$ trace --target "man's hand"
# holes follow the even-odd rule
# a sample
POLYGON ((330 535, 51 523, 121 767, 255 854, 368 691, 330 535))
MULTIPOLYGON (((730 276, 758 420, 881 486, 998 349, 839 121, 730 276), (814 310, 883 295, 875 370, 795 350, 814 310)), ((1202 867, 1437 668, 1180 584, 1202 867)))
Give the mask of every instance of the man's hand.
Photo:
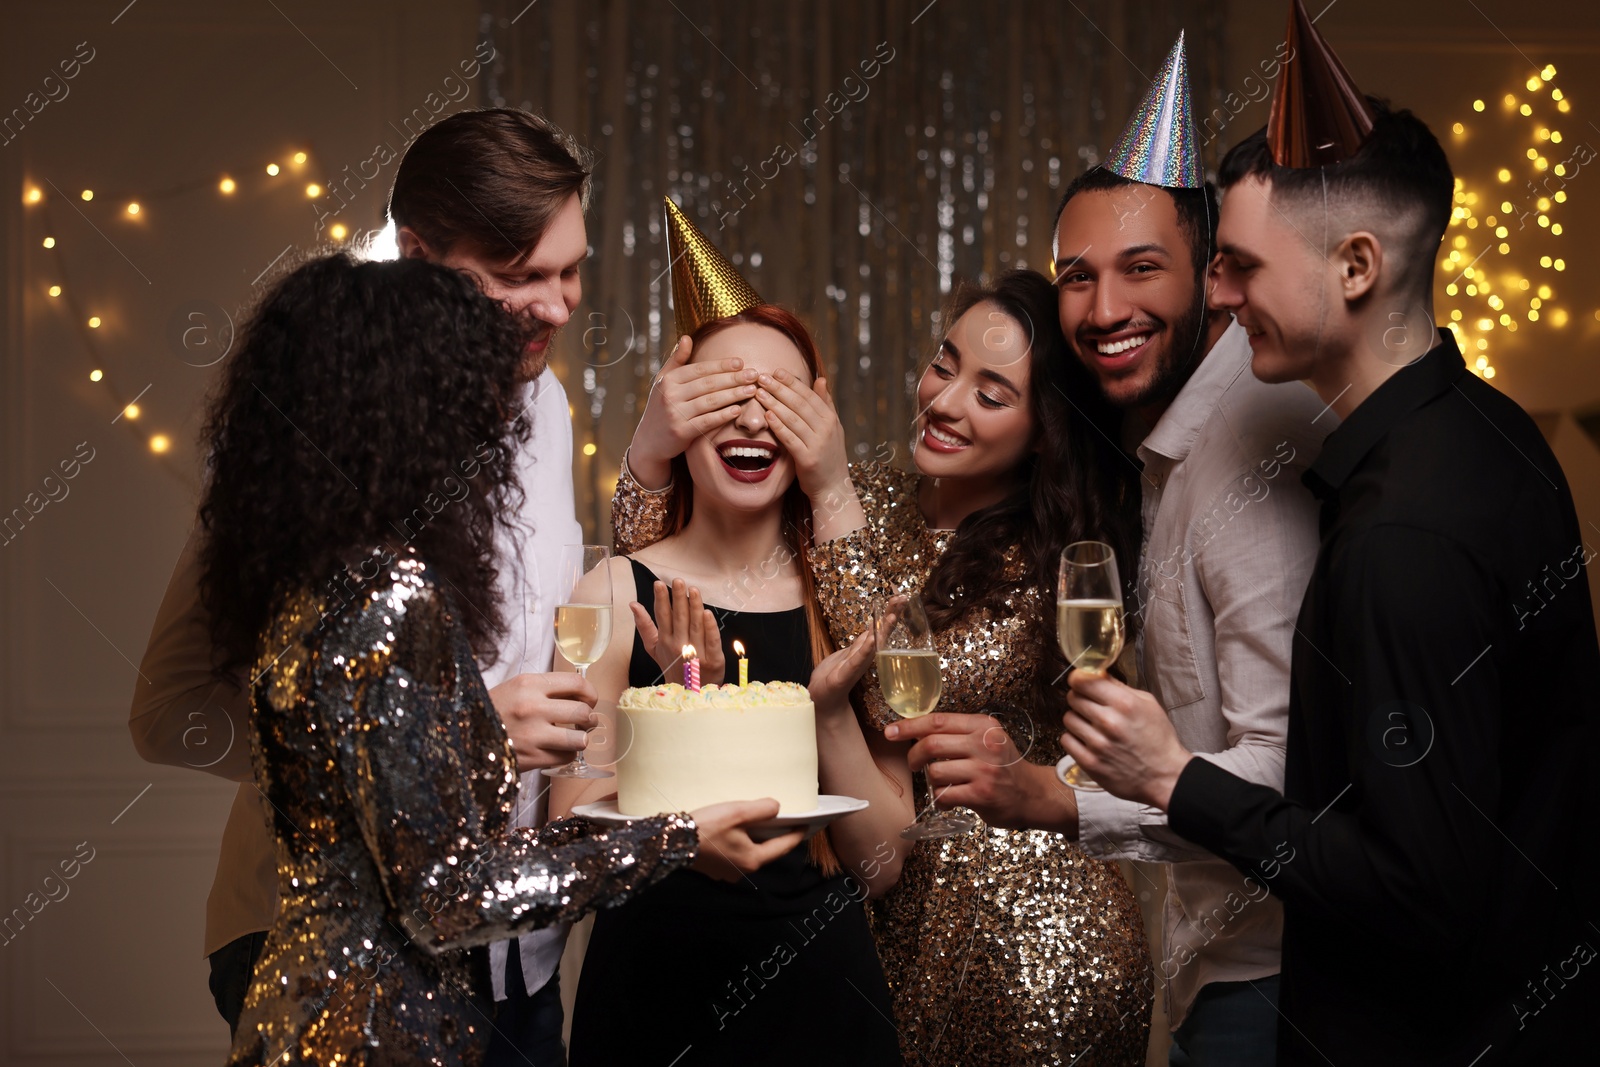
POLYGON ((671 480, 670 460, 683 453, 696 438, 711 433, 736 417, 740 406, 756 395, 756 371, 743 369, 742 360, 735 358, 690 365, 692 346, 689 337, 681 337, 656 380, 630 444, 627 463, 635 479, 648 490, 663 487, 671 480))
POLYGON ((672 580, 671 587, 659 580, 654 583, 654 619, 637 601, 629 604, 642 645, 661 669, 666 680, 681 679, 682 650, 684 645, 694 645, 700 662, 701 685, 720 684, 725 677, 726 665, 719 628, 713 612, 705 607, 698 588, 687 586, 682 578, 672 580))
POLYGON ((884 734, 890 740, 915 741, 906 758, 912 771, 923 770, 936 801, 940 807, 966 807, 976 811, 989 825, 1010 829, 1044 829, 1076 836, 1077 830, 1076 797, 1056 778, 1053 767, 1034 764, 1025 759, 999 721, 988 714, 936 713, 890 724, 884 734))
POLYGON ((1132 688, 1105 674, 1078 669, 1068 675, 1070 709, 1063 717, 1062 747, 1106 790, 1121 798, 1136 800, 1166 812, 1178 777, 1193 756, 1180 742, 1165 711, 1150 693, 1132 688))
POLYGON ((598 724, 592 713, 598 694, 587 680, 574 673, 523 673, 510 678, 490 691, 491 699, 502 720, 515 752, 519 772, 558 766, 571 760, 575 752, 587 746, 587 729, 598 724))

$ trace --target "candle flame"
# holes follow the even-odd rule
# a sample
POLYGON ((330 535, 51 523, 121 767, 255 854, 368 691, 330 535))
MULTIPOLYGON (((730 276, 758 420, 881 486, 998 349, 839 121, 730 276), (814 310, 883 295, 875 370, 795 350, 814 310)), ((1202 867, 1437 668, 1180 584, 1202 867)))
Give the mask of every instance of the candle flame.
POLYGON ((746 655, 745 648, 741 641, 736 639, 732 643, 733 649, 738 656, 742 657, 746 655))
POLYGON ((682 647, 682 655, 684 659, 694 658, 697 654, 695 647, 691 644, 687 644, 682 647))

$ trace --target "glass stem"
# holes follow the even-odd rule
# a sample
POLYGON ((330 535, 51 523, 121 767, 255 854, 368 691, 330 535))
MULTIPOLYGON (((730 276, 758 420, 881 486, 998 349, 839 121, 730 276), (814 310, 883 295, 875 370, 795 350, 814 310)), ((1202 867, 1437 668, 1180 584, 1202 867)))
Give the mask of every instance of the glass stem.
MULTIPOLYGON (((574 763, 580 768, 587 767, 583 748, 576 751, 574 763)), ((576 669, 580 679, 586 679, 586 674, 587 664, 579 664, 576 669)))

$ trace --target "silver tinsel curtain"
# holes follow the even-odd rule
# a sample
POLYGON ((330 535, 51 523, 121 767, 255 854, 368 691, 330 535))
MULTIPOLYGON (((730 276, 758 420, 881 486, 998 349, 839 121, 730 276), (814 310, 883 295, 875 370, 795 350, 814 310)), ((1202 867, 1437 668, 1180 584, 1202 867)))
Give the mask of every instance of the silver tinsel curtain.
POLYGON ((939 334, 940 307, 955 284, 1015 267, 1048 270, 1052 216, 1062 189, 1116 137, 1180 30, 1185 30, 1196 109, 1213 95, 1221 50, 1222 0, 1182 2, 890 0, 765 4, 736 0, 669 0, 665 3, 485 0, 480 31, 498 52, 484 85, 485 104, 520 106, 543 113, 594 150, 599 160, 588 225, 594 258, 585 268, 585 302, 552 358, 573 402, 579 514, 590 534, 605 539, 616 470, 664 352, 673 342, 660 198, 670 194, 730 256, 765 299, 797 310, 815 332, 856 456, 905 457, 914 379, 939 334))

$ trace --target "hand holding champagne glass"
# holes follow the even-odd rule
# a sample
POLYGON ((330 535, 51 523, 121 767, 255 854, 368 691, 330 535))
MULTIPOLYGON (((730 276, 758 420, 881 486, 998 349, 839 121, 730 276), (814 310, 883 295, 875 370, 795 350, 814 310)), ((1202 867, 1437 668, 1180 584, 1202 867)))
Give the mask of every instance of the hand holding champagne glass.
MULTIPOLYGON (((576 667, 580 677, 585 676, 587 667, 600 659, 608 647, 612 626, 611 585, 608 574, 602 574, 599 581, 591 582, 582 602, 576 602, 574 595, 578 585, 590 573, 605 566, 610 556, 609 547, 593 545, 572 545, 564 547, 558 577, 561 598, 555 612, 556 643, 563 656, 576 667)), ((612 772, 586 764, 583 751, 579 750, 569 763, 542 771, 546 776, 569 778, 602 778, 614 776, 612 772)))
MULTIPOLYGON (((916 718, 932 713, 943 693, 939 657, 933 646, 931 630, 920 598, 914 594, 891 597, 874 615, 874 631, 877 641, 876 662, 880 689, 887 703, 901 718, 916 718)), ((910 840, 940 838, 968 832, 977 824, 972 815, 958 811, 938 811, 930 788, 929 804, 916 821, 902 830, 901 837, 910 840)))
MULTIPOLYGON (((1058 577, 1058 641, 1063 654, 1073 668, 1104 674, 1120 655, 1124 642, 1123 605, 1120 580, 1114 550, 1107 544, 1095 540, 1069 544, 1061 553, 1058 577)), ((1097 790, 1102 788, 1068 755, 1057 764, 1058 775, 1064 783, 1076 789, 1097 790)))

